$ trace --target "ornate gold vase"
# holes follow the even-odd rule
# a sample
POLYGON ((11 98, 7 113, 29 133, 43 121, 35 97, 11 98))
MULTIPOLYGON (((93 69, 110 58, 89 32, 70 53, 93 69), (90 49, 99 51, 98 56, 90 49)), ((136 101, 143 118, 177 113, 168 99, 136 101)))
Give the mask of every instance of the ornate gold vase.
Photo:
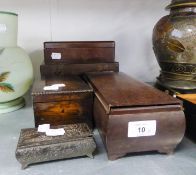
POLYGON ((161 72, 159 77, 157 79, 157 83, 164 86, 178 90, 186 91, 195 90, 196 88, 196 0, 173 0, 171 4, 165 8, 170 10, 170 14, 162 18, 156 25, 153 32, 153 47, 156 57, 161 68, 161 72))

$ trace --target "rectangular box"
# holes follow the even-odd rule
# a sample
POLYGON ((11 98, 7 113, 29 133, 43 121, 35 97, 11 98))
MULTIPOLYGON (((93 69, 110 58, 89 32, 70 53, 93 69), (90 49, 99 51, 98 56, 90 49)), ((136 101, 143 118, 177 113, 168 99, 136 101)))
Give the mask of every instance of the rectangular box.
POLYGON ((170 88, 169 87, 158 84, 156 84, 156 87, 161 90, 164 91, 172 96, 173 96, 181 100, 183 104, 184 111, 186 119, 186 135, 191 138, 191 139, 196 140, 196 90, 192 89, 193 90, 178 90, 170 88))
POLYGON ((93 90, 83 81, 79 77, 75 76, 68 76, 61 80, 44 80, 35 82, 33 88, 32 92, 33 102, 34 115, 35 119, 35 126, 37 127, 38 125, 48 123, 55 126, 57 125, 61 125, 79 123, 88 123, 89 126, 92 127, 92 118, 93 90))
POLYGON ((44 45, 44 58, 45 64, 57 64, 62 63, 67 64, 96 63, 107 63, 114 62, 115 56, 115 42, 113 41, 84 41, 77 41, 73 42, 71 41, 69 42, 45 42, 44 45))
POLYGON ((63 128, 66 133, 62 136, 54 136, 56 137, 47 136, 43 133, 37 132, 37 129, 30 128, 21 130, 20 136, 16 151, 16 158, 22 165, 23 170, 26 167, 31 164, 49 161, 76 157, 83 156, 88 156, 91 158, 93 157, 93 153, 96 148, 96 145, 91 131, 86 124, 75 124, 73 125, 59 126, 55 128, 63 128))
POLYGON ((196 140, 196 97, 194 94, 195 101, 193 102, 194 101, 190 101, 187 99, 182 99, 183 101, 184 110, 186 118, 186 134, 191 138, 194 140, 196 140))
POLYGON ((163 153, 171 153, 183 138, 185 130, 185 120, 180 101, 158 90, 153 88, 146 84, 138 81, 122 73, 116 73, 91 73, 87 74, 87 79, 95 92, 94 109, 94 116, 96 124, 104 143, 110 160, 114 160, 127 154, 128 153, 148 151, 157 151, 163 153))
POLYGON ((184 111, 186 118, 186 133, 191 139, 196 140, 196 94, 177 94, 177 98, 181 99, 183 102, 184 111))
POLYGON ((118 72, 119 70, 119 63, 117 62, 113 62, 115 63, 104 63, 80 64, 58 64, 60 65, 54 64, 42 64, 40 67, 41 77, 42 79, 55 78, 59 78, 64 77, 68 75, 81 75, 85 73, 92 72, 100 72, 109 71, 118 72))

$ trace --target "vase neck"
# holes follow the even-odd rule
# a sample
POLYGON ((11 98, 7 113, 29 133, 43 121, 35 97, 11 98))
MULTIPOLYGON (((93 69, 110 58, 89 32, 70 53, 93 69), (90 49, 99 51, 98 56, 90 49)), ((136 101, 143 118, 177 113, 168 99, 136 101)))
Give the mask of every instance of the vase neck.
POLYGON ((175 8, 171 9, 170 14, 173 15, 177 15, 180 14, 178 15, 185 14, 189 15, 196 14, 196 7, 185 7, 183 8, 175 8))
POLYGON ((16 47, 17 45, 17 36, 18 20, 18 16, 11 13, 5 12, 0 12, 0 47, 16 47))

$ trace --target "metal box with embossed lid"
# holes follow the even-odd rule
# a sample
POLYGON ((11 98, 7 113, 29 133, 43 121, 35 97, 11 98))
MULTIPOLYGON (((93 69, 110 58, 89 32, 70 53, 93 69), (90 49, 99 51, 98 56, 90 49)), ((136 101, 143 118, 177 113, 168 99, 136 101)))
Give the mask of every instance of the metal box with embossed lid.
POLYGON ((28 165, 36 163, 49 161, 76 157, 83 156, 87 156, 93 159, 93 153, 96 148, 96 145, 92 135, 92 133, 87 124, 82 123, 80 124, 76 124, 59 126, 55 128, 64 128, 65 134, 61 136, 57 136, 53 137, 51 136, 47 136, 43 133, 37 132, 37 129, 22 129, 21 131, 19 140, 16 151, 16 157, 18 161, 22 164, 23 169, 27 167, 28 165))

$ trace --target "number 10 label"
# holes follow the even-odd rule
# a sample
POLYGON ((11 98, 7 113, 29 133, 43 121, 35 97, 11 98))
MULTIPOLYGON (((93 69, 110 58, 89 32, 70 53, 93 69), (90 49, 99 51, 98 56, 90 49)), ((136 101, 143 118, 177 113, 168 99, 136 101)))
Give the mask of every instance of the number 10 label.
POLYGON ((147 121, 141 121, 129 122, 128 125, 128 137, 139 137, 150 136, 154 136, 156 133, 156 120, 151 120, 147 121))

